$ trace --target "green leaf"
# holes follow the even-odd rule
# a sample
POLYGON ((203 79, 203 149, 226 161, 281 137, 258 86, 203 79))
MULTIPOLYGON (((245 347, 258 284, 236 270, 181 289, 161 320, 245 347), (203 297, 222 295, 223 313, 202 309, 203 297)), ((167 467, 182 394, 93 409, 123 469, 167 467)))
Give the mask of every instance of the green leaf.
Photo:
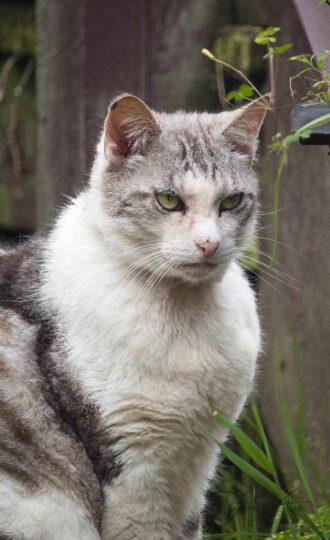
MULTIPOLYGON (((278 484, 277 472, 273 460, 270 444, 267 438, 263 425, 257 404, 256 402, 253 402, 251 408, 255 421, 257 427, 258 433, 263 443, 264 447, 268 460, 271 464, 273 471, 273 477, 278 484)), ((279 133, 275 135, 281 136, 281 134, 279 133)))
POLYGON ((315 55, 315 61, 314 59, 315 64, 320 71, 323 71, 325 67, 325 62, 327 58, 328 55, 324 52, 317 55, 315 55))
POLYGON ((326 90, 328 91, 323 92, 323 96, 325 101, 328 103, 330 103, 330 90, 326 90))
POLYGON ((263 45, 267 45, 270 43, 275 43, 277 38, 273 37, 276 33, 280 31, 280 27, 268 27, 267 29, 258 33, 254 39, 255 43, 263 45))
POLYGON ((321 89, 325 87, 329 81, 325 81, 321 80, 323 81, 318 81, 313 84, 312 87, 317 89, 321 89))
POLYGON ((278 54, 276 55, 282 54, 288 50, 292 48, 293 44, 291 43, 289 43, 282 46, 276 47, 275 46, 273 50, 274 54, 278 54))
POLYGON ((303 54, 299 55, 293 56, 288 59, 291 61, 296 61, 304 63, 310 65, 311 59, 311 54, 303 54))
POLYGON ((268 27, 265 32, 269 35, 273 35, 279 32, 282 29, 279 27, 268 27))
POLYGON ((244 100, 245 98, 253 96, 254 92, 254 90, 250 85, 246 84, 242 84, 239 88, 238 90, 234 90, 230 92, 226 95, 226 99, 229 101, 237 100, 240 101, 244 100))
POLYGON ((271 474, 273 474, 273 467, 268 458, 266 454, 261 450, 257 444, 236 425, 231 422, 218 412, 216 410, 213 415, 214 417, 219 423, 227 428, 236 440, 240 446, 253 461, 262 468, 271 474))
POLYGON ((242 84, 239 88, 239 92, 245 97, 249 97, 253 96, 254 92, 253 88, 250 85, 246 84, 242 84))
POLYGON ((265 33, 266 32, 262 32, 256 36, 254 42, 255 40, 255 43, 263 45, 267 45, 270 41, 271 40, 276 41, 276 38, 272 38, 265 33))
POLYGON ((254 42, 261 45, 267 45, 268 41, 268 39, 265 35, 261 35, 264 33, 260 33, 255 37, 254 42))
POLYGON ((239 91, 235 90, 233 90, 226 95, 226 99, 229 101, 235 100, 235 99, 239 100, 241 99, 241 95, 239 91))

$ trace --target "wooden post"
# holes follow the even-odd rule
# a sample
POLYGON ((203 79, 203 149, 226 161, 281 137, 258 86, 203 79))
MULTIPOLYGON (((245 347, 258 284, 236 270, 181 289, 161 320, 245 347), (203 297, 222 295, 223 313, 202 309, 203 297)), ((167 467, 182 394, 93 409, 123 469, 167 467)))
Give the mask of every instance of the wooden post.
POLYGON ((38 0, 36 5, 37 23, 37 105, 39 118, 38 129, 38 168, 37 191, 37 228, 43 231, 52 221, 65 196, 73 195, 78 186, 82 185, 86 168, 85 92, 84 83, 84 65, 85 57, 84 34, 84 3, 79 0, 62 0, 54 2, 50 0, 38 0))

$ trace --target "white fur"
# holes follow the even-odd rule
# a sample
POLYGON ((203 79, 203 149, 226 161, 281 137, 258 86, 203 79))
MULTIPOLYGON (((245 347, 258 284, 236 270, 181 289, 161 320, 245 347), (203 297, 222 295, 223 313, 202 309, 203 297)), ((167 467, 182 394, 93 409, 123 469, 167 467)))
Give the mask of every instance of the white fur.
POLYGON ((50 239, 42 298, 59 312, 61 321, 68 332, 69 355, 68 366, 87 394, 99 405, 107 429, 117 441, 115 445, 123 464, 123 471, 105 491, 105 503, 102 538, 109 540, 132 538, 139 540, 176 540, 181 538, 182 523, 193 513, 202 510, 205 490, 215 471, 217 449, 210 439, 210 433, 223 441, 227 435, 211 417, 215 408, 232 420, 236 420, 252 387, 259 344, 259 328, 254 295, 237 263, 231 263, 221 283, 202 283, 197 286, 183 284, 176 286, 163 282, 150 294, 141 289, 143 280, 130 275, 125 278, 125 262, 109 249, 110 241, 103 236, 111 233, 111 225, 105 230, 98 227, 104 217, 95 187, 79 197, 62 215, 50 239))

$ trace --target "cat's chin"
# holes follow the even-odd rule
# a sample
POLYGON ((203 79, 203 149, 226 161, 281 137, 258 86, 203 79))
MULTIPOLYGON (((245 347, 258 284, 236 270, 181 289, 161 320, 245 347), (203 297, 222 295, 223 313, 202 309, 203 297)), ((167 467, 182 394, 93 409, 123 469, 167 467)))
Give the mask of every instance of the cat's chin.
POLYGON ((214 282, 221 281, 226 271, 227 265, 221 264, 211 264, 201 262, 203 263, 184 263, 177 266, 173 272, 175 278, 179 279, 181 281, 186 282, 190 284, 198 284, 204 282, 214 282))

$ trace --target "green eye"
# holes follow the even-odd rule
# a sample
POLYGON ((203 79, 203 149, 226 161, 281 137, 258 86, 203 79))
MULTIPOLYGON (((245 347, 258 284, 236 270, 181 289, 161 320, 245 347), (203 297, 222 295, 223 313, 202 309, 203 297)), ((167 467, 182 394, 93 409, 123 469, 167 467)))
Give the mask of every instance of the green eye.
POLYGON ((221 203, 220 207, 220 211, 229 211, 234 209, 239 206, 241 202, 243 197, 243 193, 238 193, 231 196, 225 198, 221 203))
POLYGON ((183 205, 183 204, 179 196, 173 193, 169 192, 162 192, 156 194, 156 197, 160 205, 165 209, 169 211, 178 211, 182 209, 183 205))

